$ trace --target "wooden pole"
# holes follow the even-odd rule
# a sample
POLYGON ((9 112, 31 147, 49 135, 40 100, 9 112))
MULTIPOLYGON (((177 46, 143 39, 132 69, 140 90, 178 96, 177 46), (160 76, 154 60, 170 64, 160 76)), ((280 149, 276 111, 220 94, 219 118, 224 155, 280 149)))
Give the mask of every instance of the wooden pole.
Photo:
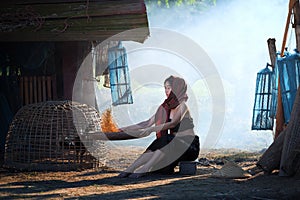
POLYGON ((275 134, 274 139, 276 139, 283 130, 284 124, 284 112, 282 102, 281 90, 280 83, 280 79, 278 79, 278 89, 277 106, 276 119, 276 123, 275 134))
MULTIPOLYGON (((280 83, 278 79, 278 93, 276 118, 276 125, 274 139, 277 138, 280 133, 281 132, 283 131, 284 121, 284 117, 282 104, 280 88, 280 83)), ((273 38, 269 38, 267 41, 268 45, 269 53, 272 66, 274 69, 276 62, 277 55, 276 52, 277 52, 275 42, 277 41, 273 38)))
POLYGON ((269 52, 272 68, 274 68, 275 67, 277 55, 276 52, 277 52, 275 42, 276 42, 275 38, 270 38, 267 40, 269 52))
POLYGON ((281 55, 282 58, 284 56, 284 52, 287 38, 288 31, 290 23, 292 11, 294 6, 296 2, 297 1, 298 3, 298 0, 294 0, 290 0, 289 5, 288 15, 287 17, 285 29, 282 45, 281 52, 280 56, 281 55))

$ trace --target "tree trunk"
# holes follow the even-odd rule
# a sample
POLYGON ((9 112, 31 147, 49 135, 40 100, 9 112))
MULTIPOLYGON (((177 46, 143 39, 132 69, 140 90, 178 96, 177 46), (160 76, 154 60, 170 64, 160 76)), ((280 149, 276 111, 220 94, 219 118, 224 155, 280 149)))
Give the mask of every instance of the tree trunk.
POLYGON ((280 166, 280 175, 285 176, 285 175, 290 176, 294 175, 297 171, 299 169, 300 161, 300 88, 299 86, 292 109, 290 121, 285 131, 286 131, 283 147, 280 166))
POLYGON ((284 142, 285 135, 285 131, 282 131, 278 136, 273 142, 270 146, 262 156, 257 163, 257 166, 263 169, 266 173, 270 173, 274 170, 279 169, 280 165, 281 156, 284 142))

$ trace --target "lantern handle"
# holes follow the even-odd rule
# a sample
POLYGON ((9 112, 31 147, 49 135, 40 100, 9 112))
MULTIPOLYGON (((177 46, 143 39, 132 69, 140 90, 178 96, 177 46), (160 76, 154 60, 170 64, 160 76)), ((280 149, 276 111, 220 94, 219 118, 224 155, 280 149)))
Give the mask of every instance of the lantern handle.
POLYGON ((274 66, 271 64, 267 63, 266 66, 266 68, 271 67, 273 68, 274 66))

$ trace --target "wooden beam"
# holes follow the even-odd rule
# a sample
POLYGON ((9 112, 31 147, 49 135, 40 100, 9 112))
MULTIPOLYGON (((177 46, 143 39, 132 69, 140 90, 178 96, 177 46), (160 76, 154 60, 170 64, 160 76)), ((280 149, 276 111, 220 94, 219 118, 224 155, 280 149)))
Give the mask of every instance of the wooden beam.
POLYGON ((24 19, 29 16, 23 14, 33 14, 29 17, 39 17, 45 20, 52 19, 80 18, 96 17, 107 16, 120 15, 137 14, 146 14, 146 9, 144 5, 136 1, 99 1, 93 2, 81 1, 77 2, 52 3, 48 3, 42 2, 38 4, 29 3, 25 4, 18 4, 2 5, 0 8, 0 12, 7 17, 8 13, 11 16, 18 17, 18 19, 24 19))
POLYGON ((146 29, 135 35, 127 35, 122 40, 131 40, 141 42, 149 35, 147 14, 145 5, 142 0, 114 1, 109 0, 87 1, 68 1, 64 0, 58 1, 28 1, 22 2, 13 0, 14 3, 0 3, 0 10, 1 14, 0 19, 1 23, 0 30, 0 41, 62 41, 93 41, 91 40, 101 41, 124 31, 137 28, 144 28, 146 29))
MULTIPOLYGON (((6 42, 11 41, 89 41, 94 40, 99 41, 104 40, 110 37, 118 34, 127 30, 142 27, 148 22, 143 18, 135 18, 129 15, 122 18, 111 17, 93 18, 89 23, 85 18, 75 19, 72 18, 63 20, 60 19, 45 21, 41 28, 37 30, 33 27, 27 27, 22 29, 9 32, 0 32, 0 41, 6 42)), ((145 25, 144 29, 139 30, 134 34, 123 35, 123 40, 144 41, 149 34, 149 29, 145 25)))

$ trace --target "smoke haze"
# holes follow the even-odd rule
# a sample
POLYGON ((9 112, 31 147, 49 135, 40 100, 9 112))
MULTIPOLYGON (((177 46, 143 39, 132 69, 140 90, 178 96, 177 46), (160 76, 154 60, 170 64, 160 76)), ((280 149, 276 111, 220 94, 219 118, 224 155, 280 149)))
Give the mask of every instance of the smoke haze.
MULTIPOLYGON (((281 49, 281 45, 288 11, 288 1, 282 0, 252 0, 248 1, 242 0, 233 0, 220 3, 205 13, 199 14, 190 12, 190 9, 181 9, 179 14, 187 17, 178 17, 178 10, 166 9, 157 10, 148 16, 150 27, 164 28, 176 31, 189 37, 204 49, 213 61, 220 74, 225 88, 226 100, 226 113, 223 133, 216 146, 218 148, 235 148, 250 149, 250 150, 268 147, 273 140, 272 131, 251 131, 251 123, 255 89, 256 73, 260 70, 265 67, 267 62, 270 62, 267 41, 268 38, 276 38, 277 51, 281 49)), ((295 39, 290 28, 287 44, 290 50, 294 48, 293 44, 295 39)))

